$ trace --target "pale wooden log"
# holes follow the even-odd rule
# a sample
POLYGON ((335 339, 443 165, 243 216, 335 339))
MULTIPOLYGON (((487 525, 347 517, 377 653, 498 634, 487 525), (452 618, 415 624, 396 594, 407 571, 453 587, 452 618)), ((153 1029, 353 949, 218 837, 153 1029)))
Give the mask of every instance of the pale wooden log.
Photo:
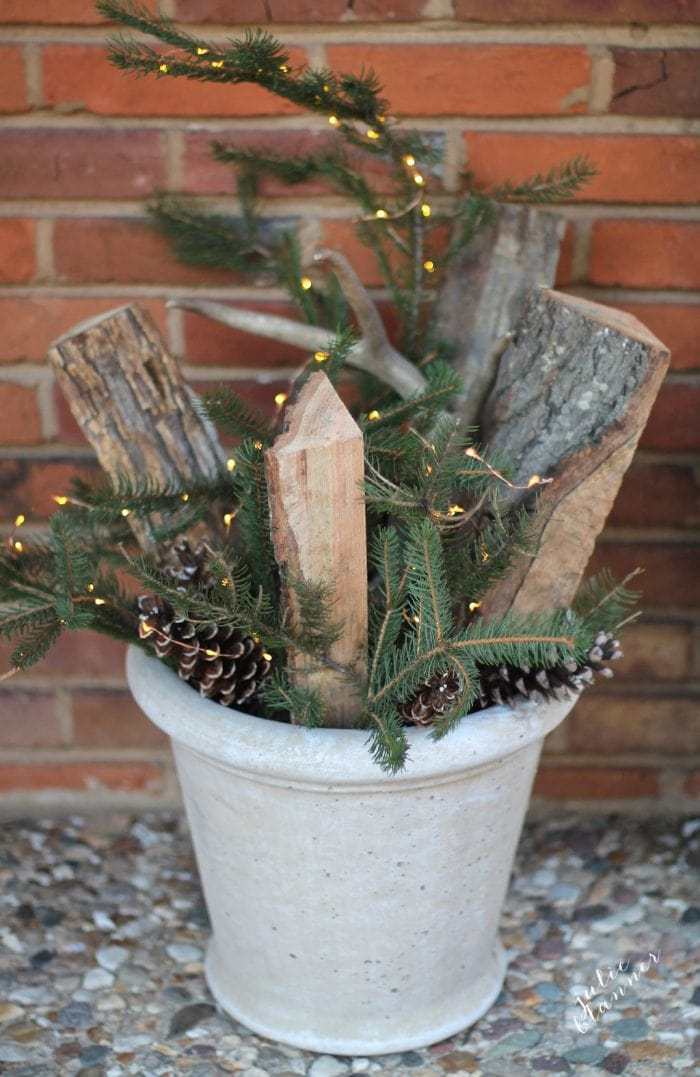
POLYGON ((454 365, 464 382, 458 409, 464 427, 478 422, 482 405, 496 375, 504 337, 512 330, 521 314, 526 298, 535 285, 553 285, 565 222, 552 214, 525 205, 500 205, 496 210, 493 222, 483 227, 449 266, 437 300, 436 321, 441 337, 457 346, 454 365))
POLYGON ((544 289, 533 297, 503 358, 497 382, 485 412, 485 432, 491 449, 506 453, 515 464, 517 481, 524 482, 534 473, 555 479, 540 495, 532 539, 532 552, 519 558, 508 573, 484 596, 481 609, 485 617, 496 618, 510 610, 523 614, 555 606, 567 606, 571 603, 631 460, 671 358, 668 349, 630 314, 544 289))
MULTIPOLYGON (((226 459, 214 429, 196 406, 197 398, 184 381, 180 371, 150 318, 136 306, 126 306, 80 323, 52 344, 47 355, 75 419, 93 448, 104 471, 115 485, 121 477, 152 480, 159 485, 200 480, 215 476, 226 459)), ((141 545, 147 548, 151 543, 150 528, 135 521, 132 525, 141 545)))
MULTIPOLYGON (((367 574, 365 509, 362 488, 364 472, 363 436, 324 373, 312 374, 284 415, 284 430, 265 454, 274 549, 283 580, 289 576, 329 585, 334 591, 333 616, 342 626, 342 635, 329 651, 328 659, 362 679, 366 671, 367 635, 367 574)), ((361 703, 358 687, 341 672, 329 666, 310 669, 308 657, 292 653, 289 664, 296 683, 316 689, 326 704, 329 725, 350 728, 357 719, 361 703)), ((298 623, 299 612, 293 590, 285 586, 284 599, 293 623, 298 623)))

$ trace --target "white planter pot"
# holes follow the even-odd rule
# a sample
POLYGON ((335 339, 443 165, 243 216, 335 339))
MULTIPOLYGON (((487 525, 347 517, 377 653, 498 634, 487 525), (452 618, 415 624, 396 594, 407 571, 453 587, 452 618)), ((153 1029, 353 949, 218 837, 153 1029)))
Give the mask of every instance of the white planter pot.
POLYGON ((383 1054, 425 1046, 464 1029, 486 1012, 500 992, 507 962, 497 934, 501 910, 544 736, 562 721, 574 703, 557 703, 515 712, 501 706, 463 720, 454 732, 436 744, 424 729, 409 730, 410 758, 403 773, 388 777, 371 761, 363 730, 311 730, 228 711, 200 697, 157 660, 132 647, 127 664, 131 692, 147 716, 170 736, 213 930, 206 962, 207 981, 220 1006, 237 1020, 266 1037, 323 1053, 357 1055, 383 1054))

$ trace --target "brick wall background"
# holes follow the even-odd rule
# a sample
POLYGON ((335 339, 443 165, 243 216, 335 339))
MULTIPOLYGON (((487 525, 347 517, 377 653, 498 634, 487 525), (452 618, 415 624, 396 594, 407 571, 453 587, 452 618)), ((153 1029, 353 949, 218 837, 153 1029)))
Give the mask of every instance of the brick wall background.
MULTIPOLYGON (((298 60, 356 70, 371 63, 383 80, 396 112, 445 141, 446 161, 441 183, 450 192, 466 162, 484 181, 524 176, 580 152, 590 154, 602 173, 573 204, 561 208, 569 223, 559 274, 559 286, 635 313, 673 349, 673 365, 595 557, 620 574, 643 564, 646 619, 627 633, 627 658, 616 680, 584 696, 571 719, 551 737, 536 788, 542 798, 643 809, 653 803, 682 808, 700 795, 698 690, 700 673, 697 468, 698 458, 700 259, 699 46, 697 0, 332 0, 164 0, 160 8, 216 39, 248 23, 270 23, 298 60)), ((227 380, 267 407, 299 353, 234 333, 164 306, 166 297, 193 293, 284 310, 280 294, 254 292, 229 273, 203 274, 178 264, 144 221, 143 200, 156 186, 194 191, 230 207, 231 176, 206 156, 211 136, 305 147, 328 128, 258 89, 126 79, 107 65, 103 49, 105 31, 88 0, 0 0, 0 486, 3 522, 24 511, 30 526, 41 526, 73 471, 93 471, 93 460, 55 389, 44 358, 49 341, 82 318, 136 300, 153 314, 196 385, 227 380)), ((73 803, 170 802, 176 794, 164 738, 140 716, 125 690, 121 647, 103 639, 72 635, 30 674, 0 685, 0 795, 15 808, 63 796, 73 803)), ((294 218, 309 237, 343 245, 369 284, 378 282, 370 256, 350 237, 350 207, 311 188, 290 197, 271 186, 264 203, 265 214, 294 218)))

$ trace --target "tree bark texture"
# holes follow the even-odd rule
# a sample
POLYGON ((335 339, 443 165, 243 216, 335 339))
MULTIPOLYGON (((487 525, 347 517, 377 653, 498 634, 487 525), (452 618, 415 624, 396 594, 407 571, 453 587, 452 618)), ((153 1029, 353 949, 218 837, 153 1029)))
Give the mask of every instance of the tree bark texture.
MULTIPOLYGON (((149 317, 137 307, 126 306, 81 323, 51 345, 48 356, 73 415, 93 448, 104 471, 116 487, 121 479, 150 479, 159 486, 213 477, 224 463, 224 454, 213 427, 196 406, 196 396, 182 378, 181 372, 149 317)), ((143 546, 150 545, 149 529, 134 523, 136 535, 143 546)))
POLYGON ((485 408, 484 433, 491 453, 503 454, 514 463, 518 483, 526 483, 531 474, 554 477, 540 496, 532 536, 534 552, 520 557, 507 575, 492 588, 482 601, 482 614, 496 618, 511 610, 524 614, 553 606, 567 606, 573 599, 626 470, 629 465, 668 366, 670 351, 635 318, 624 312, 544 289, 533 295, 502 360, 498 378, 485 408))
POLYGON ((478 421, 482 405, 495 378, 501 351, 498 344, 514 327, 533 287, 540 285, 551 286, 554 281, 564 227, 563 218, 523 205, 502 205, 497 208, 493 222, 483 227, 449 267, 437 302, 436 319, 442 338, 455 342, 457 349, 454 364, 464 383, 459 411, 465 426, 473 425, 478 421))

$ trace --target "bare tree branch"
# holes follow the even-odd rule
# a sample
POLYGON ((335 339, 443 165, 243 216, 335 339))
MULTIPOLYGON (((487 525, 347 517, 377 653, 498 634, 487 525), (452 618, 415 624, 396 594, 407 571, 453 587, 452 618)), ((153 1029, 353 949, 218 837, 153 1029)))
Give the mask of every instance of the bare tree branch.
MULTIPOLYGON (((175 299, 168 301, 167 307, 192 311, 233 328, 293 345, 307 351, 327 350, 335 339, 333 332, 325 328, 308 325, 275 315, 245 310, 212 300, 186 299, 175 299)), ((349 365, 374 375, 405 399, 423 391, 426 384, 425 378, 413 364, 386 342, 386 349, 378 356, 372 352, 366 339, 362 339, 352 347, 347 357, 349 365)))

